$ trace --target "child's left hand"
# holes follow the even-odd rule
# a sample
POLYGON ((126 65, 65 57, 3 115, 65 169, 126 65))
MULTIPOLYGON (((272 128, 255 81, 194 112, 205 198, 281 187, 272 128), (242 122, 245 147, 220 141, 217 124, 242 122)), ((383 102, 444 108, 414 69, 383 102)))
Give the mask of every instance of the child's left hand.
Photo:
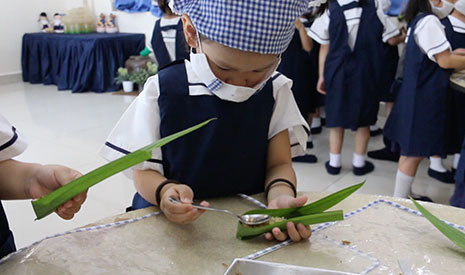
MULTIPOLYGON (((54 190, 83 175, 82 174, 68 167, 57 165, 40 165, 35 171, 30 182, 25 185, 25 192, 33 199, 41 197, 50 193, 54 190)), ((72 219, 86 199, 87 193, 87 189, 86 191, 76 196, 59 207, 56 212, 62 219, 72 219)))
MULTIPOLYGON (((305 240, 309 239, 312 233, 310 226, 305 226, 300 223, 296 226, 293 222, 288 222, 286 226, 287 226, 287 232, 283 232, 277 227, 272 229, 272 232, 264 234, 267 240, 271 240, 275 239, 279 241, 285 241, 288 237, 293 241, 297 242, 298 241, 305 240)), ((299 207, 304 206, 308 199, 306 196, 302 196, 295 198, 291 196, 287 195, 280 195, 273 200, 269 202, 268 207, 269 209, 288 208, 299 207)))

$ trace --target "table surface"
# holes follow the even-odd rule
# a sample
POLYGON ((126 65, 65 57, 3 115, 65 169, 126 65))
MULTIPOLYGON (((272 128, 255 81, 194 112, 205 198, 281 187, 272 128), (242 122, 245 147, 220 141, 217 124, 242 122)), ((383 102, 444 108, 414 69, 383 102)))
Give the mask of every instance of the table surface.
MULTIPOLYGON (((0 265, 0 273, 7 272, 46 271, 50 274, 68 272, 72 274, 95 272, 155 273, 160 274, 222 274, 234 259, 249 256, 279 243, 269 242, 260 237, 247 241, 241 241, 235 238, 236 222, 226 215, 215 213, 206 213, 191 225, 180 225, 169 222, 163 215, 154 215, 159 209, 152 207, 107 218, 87 226, 92 230, 81 232, 74 232, 46 240, 10 257, 0 265), (115 226, 115 222, 129 224, 115 226)), ((358 273, 370 266, 374 260, 357 250, 362 250, 373 256, 379 256, 378 265, 371 270, 373 274, 399 274, 399 268, 394 264, 399 257, 407 258, 420 274, 435 267, 425 267, 409 254, 417 254, 418 259, 429 258, 433 264, 435 253, 447 254, 453 267, 465 270, 465 253, 455 246, 423 218, 398 209, 404 206, 415 209, 410 201, 396 198, 361 194, 354 194, 331 209, 343 209, 346 214, 376 201, 385 200, 393 203, 394 207, 378 203, 365 212, 370 218, 351 218, 313 234, 310 242, 295 243, 263 256, 258 260, 304 266, 309 266, 358 273), (390 256, 381 250, 404 241, 400 230, 410 226, 405 235, 415 228, 413 233, 425 235, 428 239, 417 241, 429 245, 420 247, 412 252, 402 251, 402 247, 396 248, 395 255, 390 256), (353 242, 346 248, 338 242, 345 239, 353 242), (380 223, 384 220, 399 227, 394 229, 380 223), (386 243, 382 244, 376 242, 376 234, 382 234, 378 237, 386 243), (339 241, 328 242, 328 236, 339 241), (394 236, 388 236, 387 232, 394 232, 394 236)), ((450 222, 464 225, 465 210, 443 205, 427 203, 424 205, 435 215, 450 222)), ((234 197, 210 200, 211 204, 216 207, 230 209, 240 214, 257 206, 241 198, 234 197)), ((323 197, 324 193, 305 193, 312 202, 323 197)), ((445 267, 449 266, 447 258, 440 260, 445 267)), ((414 238, 410 238, 410 245, 416 245, 414 238)), ((263 199, 263 195, 257 195, 256 199, 263 199)))

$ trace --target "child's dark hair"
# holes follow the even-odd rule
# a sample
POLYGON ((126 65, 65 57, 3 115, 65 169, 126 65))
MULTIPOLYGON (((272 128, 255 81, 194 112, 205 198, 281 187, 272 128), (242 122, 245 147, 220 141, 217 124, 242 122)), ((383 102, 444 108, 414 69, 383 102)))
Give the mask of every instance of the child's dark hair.
POLYGON ((432 13, 432 8, 428 0, 409 0, 405 13, 405 20, 409 23, 414 20, 419 13, 432 13))
POLYGON ((158 5, 164 14, 168 15, 172 15, 173 13, 170 8, 168 2, 170 1, 166 0, 157 0, 158 4, 158 5))
MULTIPOLYGON (((327 0, 326 2, 320 5, 316 14, 317 17, 323 15, 326 10, 329 9, 330 4, 331 0, 327 0)), ((362 6, 366 5, 368 2, 368 0, 359 0, 359 5, 362 6)))
POLYGON ((41 11, 40 16, 45 17, 47 17, 47 14, 45 12, 42 12, 41 11))

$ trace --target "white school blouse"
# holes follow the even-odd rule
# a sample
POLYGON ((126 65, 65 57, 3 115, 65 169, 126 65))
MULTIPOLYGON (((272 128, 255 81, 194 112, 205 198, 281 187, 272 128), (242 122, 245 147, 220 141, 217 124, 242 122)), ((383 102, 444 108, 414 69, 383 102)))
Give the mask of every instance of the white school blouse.
POLYGON ((0 161, 7 160, 19 155, 26 149, 27 145, 25 141, 18 133, 14 126, 12 126, 0 113, 0 161))
MULTIPOLYGON (((154 142, 160 140, 160 112, 158 102, 158 98, 160 93, 158 75, 155 75, 148 80, 142 92, 127 109, 108 137, 106 144, 101 147, 99 154, 107 160, 111 161, 126 155, 120 151, 132 152, 154 142), (112 149, 116 146, 118 150, 112 149)), ((280 74, 273 82, 273 94, 275 101, 273 112, 269 127, 268 138, 270 139, 282 131, 288 129, 290 137, 291 151, 293 157, 301 155, 305 152, 309 129, 305 119, 301 115, 292 93, 291 88, 293 81, 280 74)), ((153 161, 146 161, 124 172, 126 175, 132 178, 132 170, 155 170, 163 174, 163 168, 161 164, 153 161)), ((193 66, 189 61, 185 60, 186 71, 189 83, 209 83, 209 79, 202 78, 193 70, 193 66)), ((190 96, 215 96, 215 94, 205 87, 200 85, 193 85, 188 87, 190 96)), ((162 150, 159 148, 153 151, 152 159, 162 161, 162 150)), ((227 99, 223 93, 222 98, 225 100, 237 102, 237 96, 227 95, 227 99)), ((272 77, 279 73, 275 72, 272 77)))
MULTIPOLYGON (((447 39, 445 32, 445 27, 441 23, 438 17, 434 15, 428 15, 417 22, 414 34, 415 40, 417 44, 423 53, 427 55, 432 61, 436 62, 435 55, 444 51, 451 49, 451 46, 447 39)), ((408 28, 406 42, 407 43, 412 29, 408 28)))
MULTIPOLYGON (((326 45, 330 43, 329 31, 330 17, 329 8, 322 15, 315 20, 308 33, 311 38, 321 44, 326 45)), ((344 11, 344 13, 348 30, 348 42, 349 46, 353 51, 355 45, 362 12, 362 8, 359 7, 344 11)), ((397 36, 400 32, 396 25, 390 20, 383 10, 383 4, 382 0, 375 0, 375 4, 377 9, 377 15, 384 28, 382 38, 383 42, 387 42, 391 38, 397 36)), ((338 0, 339 5, 343 6, 353 2, 358 2, 358 0, 338 0)))

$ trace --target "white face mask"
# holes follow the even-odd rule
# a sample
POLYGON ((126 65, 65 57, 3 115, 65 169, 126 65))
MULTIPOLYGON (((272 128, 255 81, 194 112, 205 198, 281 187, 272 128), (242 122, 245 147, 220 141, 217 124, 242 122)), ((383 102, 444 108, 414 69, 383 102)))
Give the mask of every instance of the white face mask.
POLYGON ((436 7, 431 0, 430 0, 430 4, 432 8, 433 13, 439 17, 441 19, 445 18, 446 17, 451 13, 454 8, 454 5, 451 3, 445 0, 442 0, 442 7, 436 7))
MULTIPOLYGON (((199 38, 198 38, 199 49, 200 53, 190 53, 190 61, 193 69, 203 83, 206 84, 208 89, 217 96, 223 100, 238 102, 243 102, 247 100, 256 93, 260 91, 265 85, 269 78, 263 80, 258 84, 251 88, 242 86, 237 86, 226 83, 216 77, 212 71, 210 67, 206 55, 203 53, 199 38)), ((273 73, 279 65, 281 58, 273 70, 273 73)))

